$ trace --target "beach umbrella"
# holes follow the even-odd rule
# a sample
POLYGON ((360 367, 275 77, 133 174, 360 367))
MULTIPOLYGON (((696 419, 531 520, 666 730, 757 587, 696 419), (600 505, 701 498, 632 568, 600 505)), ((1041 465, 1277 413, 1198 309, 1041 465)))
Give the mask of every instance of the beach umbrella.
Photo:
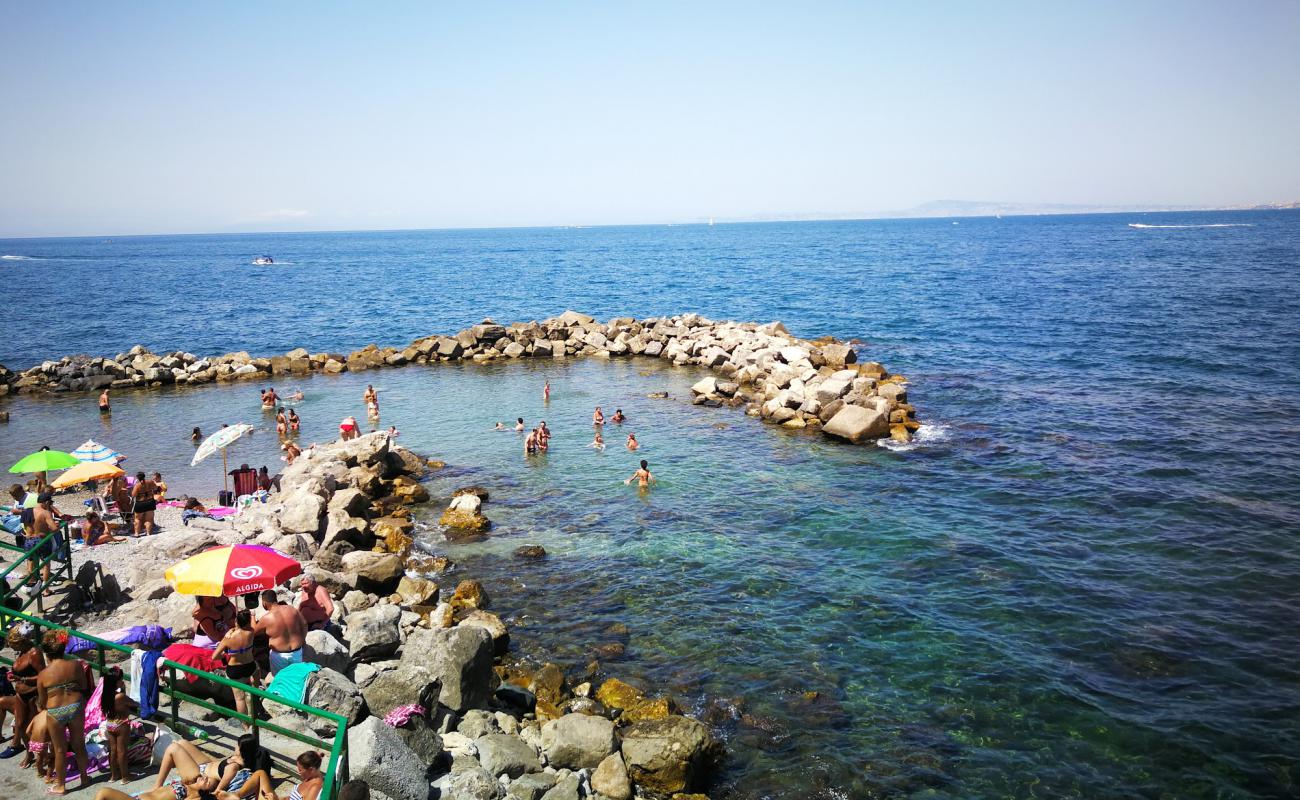
POLYGON ((298 562, 285 554, 272 548, 258 545, 238 544, 209 549, 187 559, 166 570, 165 578, 177 592, 189 595, 205 596, 238 595, 270 589, 300 574, 303 570, 298 562))
POLYGON ((122 454, 104 445, 98 443, 93 440, 88 440, 70 454, 83 462, 111 462, 115 463, 120 459, 126 458, 122 454))
POLYGON ((55 488, 63 488, 75 486, 92 481, 117 477, 125 474, 121 468, 111 463, 86 461, 79 464, 67 470, 50 484, 55 488))
POLYGON ((26 456, 9 468, 9 473, 39 473, 73 467, 80 463, 78 459, 66 452, 53 450, 41 450, 26 456))
POLYGON ((253 431, 253 426, 245 423, 241 423, 223 428, 207 438, 198 448, 191 462, 192 467, 217 451, 221 451, 223 463, 223 491, 227 486, 227 448, 244 435, 253 431))

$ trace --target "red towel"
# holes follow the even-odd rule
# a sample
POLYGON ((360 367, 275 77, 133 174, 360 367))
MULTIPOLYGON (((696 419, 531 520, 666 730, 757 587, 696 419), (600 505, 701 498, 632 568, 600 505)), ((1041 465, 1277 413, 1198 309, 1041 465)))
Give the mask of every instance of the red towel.
MULTIPOLYGON (((196 669, 220 674, 224 674, 224 664, 211 657, 214 651, 209 649, 181 643, 171 645, 163 651, 163 658, 196 669)), ((198 681, 197 677, 188 673, 183 673, 187 681, 192 683, 198 681)))

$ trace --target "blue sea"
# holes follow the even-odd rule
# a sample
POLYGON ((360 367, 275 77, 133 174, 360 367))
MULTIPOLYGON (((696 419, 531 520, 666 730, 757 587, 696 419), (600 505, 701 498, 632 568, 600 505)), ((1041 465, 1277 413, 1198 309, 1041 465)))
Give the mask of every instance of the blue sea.
MULTIPOLYGON (((710 318, 784 322, 797 336, 857 339, 862 356, 906 375, 924 428, 914 445, 853 447, 761 424, 737 410, 692 407, 688 388, 700 373, 644 359, 457 364, 300 379, 303 441, 326 440, 372 382, 403 443, 449 463, 428 481, 436 502, 424 521, 421 544, 452 556, 459 577, 483 578, 521 656, 554 659, 580 681, 589 667, 669 694, 714 725, 732 752, 709 796, 720 798, 925 797, 1251 798, 1300 796, 1300 212, 1207 212, 942 220, 865 221, 590 228, 0 240, 6 301, 0 362, 17 369, 68 353, 114 354, 135 344, 207 354, 394 345, 479 322, 539 319, 573 308, 602 318, 698 312, 710 318), (453 489, 471 483, 489 488, 493 537, 478 543, 446 544, 430 522, 453 489), (516 435, 489 430, 520 415, 556 431, 549 456, 525 461, 516 435), (636 461, 620 444, 634 430, 660 483, 646 494, 623 486, 636 461), (594 405, 629 416, 603 453, 587 447, 594 405), (519 544, 543 544, 551 555, 539 564, 510 557, 519 544), (250 265, 263 252, 275 266, 250 265)), ((132 468, 163 471, 174 491, 215 495, 221 465, 190 466, 189 429, 245 420, 261 427, 232 457, 275 465, 278 442, 252 383, 115 395, 113 416, 101 421, 90 396, 21 397, 0 401, 12 419, 0 428, 0 458, 7 464, 43 444, 70 449, 92 437, 129 454, 132 468)))

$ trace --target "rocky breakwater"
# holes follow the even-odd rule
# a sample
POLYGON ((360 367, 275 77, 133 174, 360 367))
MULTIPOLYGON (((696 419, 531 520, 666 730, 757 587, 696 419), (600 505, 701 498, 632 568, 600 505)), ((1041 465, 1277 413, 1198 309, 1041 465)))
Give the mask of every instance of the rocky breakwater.
MULTIPOLYGON (((311 448, 281 474, 281 492, 230 521, 195 520, 186 538, 160 551, 141 549, 116 570, 129 598, 111 617, 97 621, 92 629, 150 621, 170 627, 183 638, 192 627, 193 598, 175 593, 160 577, 169 564, 216 544, 251 542, 272 546, 302 561, 306 573, 331 592, 337 606, 331 630, 309 632, 304 658, 321 666, 308 683, 305 701, 347 718, 350 774, 392 800, 517 798, 521 800, 628 800, 632 797, 671 798, 704 788, 723 751, 707 725, 680 714, 672 698, 652 696, 602 673, 598 663, 587 664, 575 681, 557 664, 531 666, 510 660, 508 626, 493 612, 488 590, 473 579, 452 580, 448 559, 414 547, 410 506, 430 499, 422 478, 429 463, 377 432, 352 441, 311 448), (383 717, 416 702, 423 706, 400 725, 389 725, 383 717)), ((488 491, 471 486, 454 494, 455 509, 468 517, 479 516, 488 491)), ((306 731, 313 722, 281 708, 274 722, 306 731)))
POLYGON ((452 335, 426 335, 401 348, 370 345, 350 353, 311 353, 301 348, 268 358, 251 356, 246 351, 204 358, 180 351, 157 356, 139 345, 111 359, 72 355, 15 373, 0 366, 0 396, 11 391, 96 391, 106 387, 118 388, 205 384, 213 381, 260 380, 282 375, 333 374, 397 366, 467 360, 482 362, 522 358, 613 357, 638 356, 662 358, 680 366, 704 366, 719 374, 695 384, 696 403, 746 405, 751 415, 791 428, 820 427, 826 434, 857 443, 887 436, 906 441, 918 427, 913 407, 907 403, 906 380, 875 362, 859 363, 855 348, 830 338, 804 340, 793 337, 779 321, 767 324, 716 322, 694 314, 642 319, 620 317, 604 322, 571 310, 558 316, 539 321, 501 325, 489 319, 452 335))

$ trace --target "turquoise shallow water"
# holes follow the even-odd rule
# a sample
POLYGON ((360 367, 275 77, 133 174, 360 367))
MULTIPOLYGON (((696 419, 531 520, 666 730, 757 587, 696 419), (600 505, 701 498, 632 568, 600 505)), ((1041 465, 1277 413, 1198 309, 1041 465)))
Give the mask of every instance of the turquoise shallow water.
MULTIPOLYGON (((1295 795, 1300 744, 1297 651, 1300 401, 1299 217, 1294 214, 1205 215, 813 224, 699 228, 415 233, 0 242, 0 251, 51 260, 6 263, 11 289, 25 299, 0 358, 11 365, 78 349, 109 353, 139 341, 203 352, 392 344, 494 315, 501 320, 542 317, 570 306, 609 316, 693 309, 719 317, 785 320, 796 332, 861 337, 865 353, 908 375, 928 436, 911 451, 847 447, 761 425, 735 410, 694 408, 683 400, 696 373, 638 360, 436 367, 304 380, 304 440, 327 437, 372 380, 404 442, 450 463, 429 485, 437 500, 467 482, 490 488, 493 538, 448 548, 463 574, 485 578, 525 654, 548 653, 579 670, 602 644, 626 643, 622 658, 601 658, 609 673, 665 687, 716 723, 734 752, 713 794, 732 797, 884 796, 1279 797, 1295 795), (157 271, 159 288, 134 307, 97 313, 79 329, 46 304, 71 282, 95 283, 144 264, 157 271), (644 495, 619 483, 634 467, 611 424, 604 455, 586 449, 593 405, 624 408, 661 485, 644 495), (557 435, 546 459, 524 462, 516 436, 487 430, 517 416, 546 419, 557 435), (291 272, 243 272, 244 249, 303 262, 291 272), (196 277, 222 274, 250 283, 250 300, 226 297, 196 277), (508 556, 521 543, 544 543, 552 557, 538 565, 508 556), (1126 223, 1201 224, 1228 221, 1249 227, 1133 229, 1126 223), (341 302, 324 287, 349 275, 357 302, 341 302), (191 317, 175 307, 181 291, 200 303, 191 317), (38 336, 30 324, 40 311, 56 317, 38 336), (556 395, 544 408, 539 388, 549 377, 556 395), (616 621, 630 626, 626 638, 605 630, 616 621), (123 248, 107 261, 98 247, 123 248)), ((219 467, 189 468, 189 427, 262 419, 252 384, 118 396, 109 430, 84 396, 6 400, 14 421, 0 429, 0 456, 9 461, 42 444, 72 447, 91 435, 131 454, 131 466, 162 469, 174 488, 211 493, 219 467)), ((275 436, 262 430, 241 451, 251 464, 275 463, 275 436)))

